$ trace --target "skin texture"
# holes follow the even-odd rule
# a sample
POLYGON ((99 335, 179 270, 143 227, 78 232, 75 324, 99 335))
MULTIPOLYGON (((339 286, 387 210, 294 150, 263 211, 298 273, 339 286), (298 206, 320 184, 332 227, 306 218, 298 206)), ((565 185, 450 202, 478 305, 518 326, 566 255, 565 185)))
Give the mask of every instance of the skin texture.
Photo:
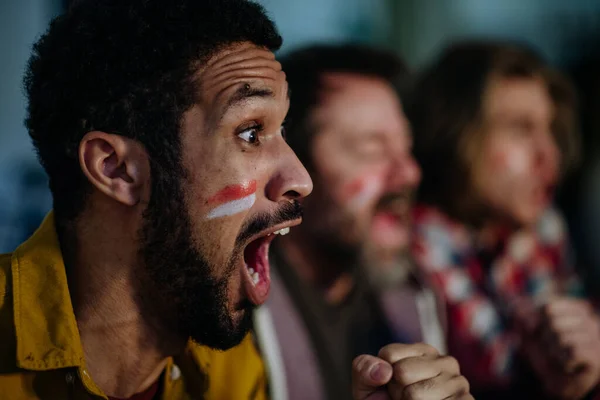
POLYGON ((469 385, 466 379, 460 375, 459 366, 454 358, 447 356, 441 356, 433 347, 423 344, 406 345, 402 344, 392 344, 383 348, 377 357, 366 355, 357 357, 353 363, 353 377, 355 384, 353 388, 353 397, 358 400, 414 400, 421 399, 436 400, 449 399, 472 400, 473 396, 469 395, 469 385))
POLYGON ((411 193, 420 180, 420 171, 412 156, 410 130, 397 96, 390 85, 382 79, 347 73, 327 73, 322 77, 325 88, 319 103, 311 117, 317 130, 311 145, 311 174, 315 182, 315 192, 303 202, 305 213, 303 225, 285 237, 284 246, 291 259, 300 260, 299 271, 306 279, 331 290, 334 302, 343 298, 351 282, 344 277, 353 264, 365 260, 365 265, 393 269, 394 263, 407 245, 410 227, 409 216, 411 193), (347 289, 338 291, 339 283, 347 289))
POLYGON ((474 182, 475 190, 483 204, 490 208, 489 214, 496 219, 520 226, 533 224, 552 199, 557 181, 560 158, 560 153, 551 131, 551 127, 554 111, 550 97, 542 81, 530 78, 497 78, 492 80, 483 100, 483 124, 484 134, 474 170, 474 182))
POLYGON ((121 136, 98 131, 88 133, 79 144, 80 165, 93 188, 76 228, 78 251, 69 258, 78 266, 70 277, 73 301, 90 375, 107 395, 125 398, 143 390, 159 377, 167 357, 182 351, 188 338, 219 348, 228 348, 240 341, 248 330, 253 303, 264 301, 266 294, 253 292, 244 261, 244 250, 247 244, 260 236, 301 222, 296 201, 311 192, 312 182, 306 171, 284 140, 281 126, 289 105, 285 75, 272 53, 249 43, 238 43, 221 50, 196 72, 197 104, 184 113, 180 129, 182 152, 181 171, 173 171, 173 193, 152 193, 152 162, 141 144, 121 136), (251 206, 219 217, 209 217, 216 206, 248 191, 255 197, 251 206))

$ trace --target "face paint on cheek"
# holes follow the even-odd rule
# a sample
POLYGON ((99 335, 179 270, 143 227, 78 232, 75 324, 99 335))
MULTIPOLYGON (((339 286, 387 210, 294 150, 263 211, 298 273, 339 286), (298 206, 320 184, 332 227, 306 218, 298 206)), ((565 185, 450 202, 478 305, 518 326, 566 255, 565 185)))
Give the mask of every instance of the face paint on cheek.
POLYGON ((505 153, 506 160, 505 163, 507 169, 511 172, 516 173, 520 173, 526 170, 528 165, 528 160, 527 156, 525 152, 519 151, 508 152, 506 155, 505 153))
POLYGON ((345 198, 348 204, 351 209, 357 209, 363 207, 375 198, 381 191, 382 182, 380 178, 376 176, 365 176, 357 178, 348 184, 345 190, 345 198))
POLYGON ((214 204, 215 206, 207 215, 206 219, 212 219, 230 216, 248 210, 254 205, 256 198, 256 192, 257 182, 254 179, 246 184, 235 185, 231 185, 224 188, 217 193, 208 200, 208 204, 214 204))

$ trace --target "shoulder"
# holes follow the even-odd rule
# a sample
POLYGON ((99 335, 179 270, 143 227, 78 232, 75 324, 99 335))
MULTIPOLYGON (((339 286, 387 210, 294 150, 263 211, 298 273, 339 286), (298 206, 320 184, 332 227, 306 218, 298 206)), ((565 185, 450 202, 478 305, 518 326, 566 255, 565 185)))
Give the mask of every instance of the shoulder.
POLYGON ((258 351, 252 334, 248 334, 239 345, 225 351, 216 350, 197 344, 190 344, 191 351, 208 381, 208 388, 205 398, 210 399, 238 398, 243 399, 266 399, 267 381, 264 363, 258 351))

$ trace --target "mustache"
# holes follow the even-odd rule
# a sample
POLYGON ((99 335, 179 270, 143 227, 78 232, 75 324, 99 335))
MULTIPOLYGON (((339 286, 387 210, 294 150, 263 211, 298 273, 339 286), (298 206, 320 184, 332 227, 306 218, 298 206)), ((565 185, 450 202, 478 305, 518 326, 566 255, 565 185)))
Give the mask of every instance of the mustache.
POLYGON ((262 213, 255 215, 252 219, 247 221, 243 226, 240 233, 236 239, 236 246, 241 247, 253 236, 262 232, 276 225, 296 220, 302 218, 303 214, 303 210, 301 204, 296 200, 281 202, 279 207, 275 212, 269 213, 262 213))

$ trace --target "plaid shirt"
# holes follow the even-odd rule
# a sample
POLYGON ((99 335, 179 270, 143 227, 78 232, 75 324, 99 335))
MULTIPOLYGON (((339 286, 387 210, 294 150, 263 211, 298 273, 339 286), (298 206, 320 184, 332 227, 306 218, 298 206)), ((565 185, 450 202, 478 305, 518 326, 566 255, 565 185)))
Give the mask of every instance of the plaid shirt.
POLYGON ((426 273, 445 301, 448 315, 448 345, 451 354, 458 359, 463 373, 474 387, 508 387, 514 380, 519 339, 512 322, 512 315, 519 302, 525 300, 541 306, 550 296, 558 294, 575 294, 581 292, 581 285, 571 270, 566 255, 566 237, 562 218, 554 210, 547 210, 534 230, 516 232, 506 237, 495 252, 485 251, 478 245, 473 233, 464 226, 452 220, 436 209, 428 206, 417 206, 414 213, 415 230, 413 252, 417 263, 426 273))

